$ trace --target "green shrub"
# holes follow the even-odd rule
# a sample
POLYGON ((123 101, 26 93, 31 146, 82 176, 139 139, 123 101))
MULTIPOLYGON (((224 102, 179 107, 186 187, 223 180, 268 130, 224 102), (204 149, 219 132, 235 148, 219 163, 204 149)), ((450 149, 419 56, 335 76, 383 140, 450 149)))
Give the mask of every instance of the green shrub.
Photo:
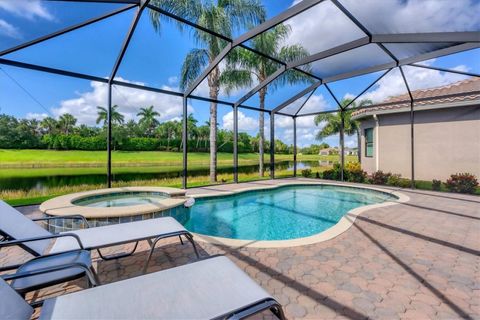
POLYGON ((403 178, 402 179, 400 174, 391 174, 388 178, 386 184, 392 186, 404 188, 407 188, 411 186, 411 180, 403 178))
POLYGON ((322 176, 323 179, 332 180, 340 180, 341 178, 341 169, 340 164, 336 163, 333 166, 333 168, 328 170, 323 171, 322 176))
POLYGON ((316 178, 319 179, 320 179, 320 173, 318 172, 316 172, 316 178))
POLYGON ((445 184, 448 190, 452 192, 461 193, 467 193, 471 194, 475 193, 475 190, 478 185, 478 181, 474 175, 467 173, 461 173, 457 174, 452 174, 445 184))
POLYGON ((360 163, 350 162, 348 162, 345 166, 344 175, 346 176, 344 177, 346 181, 353 182, 361 183, 365 182, 365 181, 367 177, 367 173, 366 172, 362 170, 361 165, 360 163))
POLYGON ((440 191, 441 189, 441 183, 443 183, 439 180, 433 179, 432 182, 432 190, 436 191, 440 191))
POLYGON ((384 185, 387 183, 388 179, 392 174, 390 173, 384 173, 383 171, 379 170, 372 174, 369 180, 369 182, 373 184, 384 185))
POLYGON ((311 169, 305 169, 301 170, 301 172, 302 176, 307 178, 311 176, 312 172, 311 169))
POLYGON ((400 186, 401 175, 399 174, 390 174, 392 175, 388 176, 386 184, 392 186, 400 186))

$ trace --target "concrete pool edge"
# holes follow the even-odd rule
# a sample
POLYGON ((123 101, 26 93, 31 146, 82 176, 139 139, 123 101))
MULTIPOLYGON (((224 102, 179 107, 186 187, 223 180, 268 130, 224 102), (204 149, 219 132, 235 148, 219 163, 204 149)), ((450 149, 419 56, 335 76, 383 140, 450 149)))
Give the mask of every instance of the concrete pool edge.
POLYGON ((242 247, 257 248, 282 248, 308 245, 326 241, 334 238, 348 230, 354 224, 356 217, 365 212, 372 209, 390 206, 406 202, 410 199, 408 196, 395 190, 391 190, 375 187, 359 186, 334 182, 324 182, 299 180, 297 181, 279 182, 273 185, 252 186, 233 190, 212 192, 201 194, 188 195, 188 197, 199 198, 203 198, 232 195, 245 192, 258 190, 275 189, 281 187, 293 185, 323 185, 340 186, 350 188, 371 190, 382 192, 393 195, 398 198, 396 201, 387 201, 382 203, 363 206, 353 209, 346 213, 335 225, 320 233, 310 236, 301 238, 285 240, 243 240, 219 237, 205 235, 197 233, 193 233, 197 241, 238 248, 242 247))
POLYGON ((187 199, 185 196, 185 190, 166 187, 124 187, 118 188, 101 189, 75 193, 65 195, 53 198, 42 203, 39 208, 43 213, 52 216, 75 215, 81 215, 88 219, 131 216, 146 214, 170 209, 184 204, 187 199), (161 199, 156 203, 119 207, 111 207, 107 208, 101 207, 91 207, 76 205, 72 203, 86 197, 98 195, 106 195, 112 193, 121 193, 123 192, 158 192, 168 194, 171 198, 161 199))

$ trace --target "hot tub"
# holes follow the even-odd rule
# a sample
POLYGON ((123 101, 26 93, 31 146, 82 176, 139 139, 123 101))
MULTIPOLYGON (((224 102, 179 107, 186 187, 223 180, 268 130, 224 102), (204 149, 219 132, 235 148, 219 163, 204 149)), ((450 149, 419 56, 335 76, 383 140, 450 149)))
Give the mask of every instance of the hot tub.
MULTIPOLYGON (((181 223, 188 221, 188 215, 189 211, 185 209, 184 204, 187 199, 184 190, 172 188, 160 187, 125 187, 121 188, 102 189, 70 194, 51 199, 41 204, 40 210, 48 216, 81 215, 85 217, 91 227, 142 220, 167 216, 172 216, 181 223)), ((50 232, 61 232, 74 230, 84 227, 82 220, 66 219, 56 219, 48 221, 47 226, 50 232)))

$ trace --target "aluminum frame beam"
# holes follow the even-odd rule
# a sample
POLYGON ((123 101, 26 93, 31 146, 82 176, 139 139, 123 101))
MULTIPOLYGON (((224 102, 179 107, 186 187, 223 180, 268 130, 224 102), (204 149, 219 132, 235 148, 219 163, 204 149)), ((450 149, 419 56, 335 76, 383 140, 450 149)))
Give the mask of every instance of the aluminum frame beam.
POLYGON ((233 169, 234 183, 238 183, 238 106, 233 105, 233 110, 233 169))
POLYGON ((442 42, 451 43, 463 43, 467 42, 472 43, 480 43, 480 32, 433 32, 429 33, 409 33, 387 34, 372 34, 372 42, 375 43, 444 43, 442 42))
POLYGON ((411 151, 411 188, 414 189, 415 187, 415 160, 414 162, 415 157, 414 146, 415 148, 414 141, 415 143, 414 128, 414 98, 413 96, 407 80, 404 73, 403 69, 400 65, 399 69, 403 80, 407 89, 410 100, 410 129, 411 151))
POLYGON ((361 96, 365 93, 379 81, 387 74, 393 69, 389 69, 385 72, 373 82, 363 90, 349 103, 344 107, 345 110, 351 105, 361 96))
POLYGON ((270 115, 270 177, 271 179, 275 179, 275 114, 273 111, 270 115))
POLYGON ((322 81, 319 81, 315 83, 306 88, 275 108, 271 111, 275 113, 276 113, 292 103, 311 91, 317 88, 322 85, 322 81))
POLYGON ((297 132, 296 117, 292 117, 293 121, 293 153, 294 161, 293 176, 296 177, 297 175, 297 132))
POLYGON ((421 68, 439 71, 450 73, 452 73, 469 76, 476 77, 480 77, 480 74, 462 71, 449 69, 445 68, 436 67, 428 66, 417 64, 412 64, 406 65, 408 66, 421 68))
POLYGON ((142 0, 46 0, 44 1, 55 2, 76 2, 95 3, 111 3, 116 4, 114 3, 123 4, 121 3, 128 4, 134 4, 139 5, 141 1, 142 0))
POLYGON ((111 162, 112 140, 112 102, 113 104, 112 95, 112 82, 115 77, 118 70, 122 61, 131 39, 134 33, 139 20, 145 7, 150 0, 141 0, 141 4, 136 8, 138 8, 127 33, 121 48, 111 72, 110 76, 108 80, 108 102, 107 125, 107 187, 111 189, 112 179, 111 162))
POLYGON ((71 26, 62 29, 46 35, 37 38, 8 49, 0 51, 0 57, 17 51, 31 46, 59 36, 64 34, 81 28, 108 18, 137 7, 134 3, 133 5, 129 5, 99 16, 71 26))
POLYGON ((299 3, 291 7, 285 11, 246 32, 238 37, 228 44, 221 52, 192 84, 185 92, 185 96, 189 96, 196 88, 226 56, 232 49, 262 33, 291 18, 324 1, 325 0, 304 0, 299 3))
POLYGON ((296 117, 308 102, 312 96, 313 96, 317 89, 316 87, 316 89, 312 90, 308 97, 307 98, 300 107, 294 115, 294 119, 296 117))

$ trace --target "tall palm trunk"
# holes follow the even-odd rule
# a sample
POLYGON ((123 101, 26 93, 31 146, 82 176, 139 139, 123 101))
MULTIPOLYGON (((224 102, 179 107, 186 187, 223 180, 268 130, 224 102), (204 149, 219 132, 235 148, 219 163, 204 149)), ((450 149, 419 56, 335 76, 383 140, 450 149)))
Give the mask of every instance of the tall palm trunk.
MULTIPOLYGON (((259 112, 259 140, 258 144, 259 156, 259 176, 262 177, 264 176, 264 139, 265 141, 264 132, 264 112, 259 112)), ((263 88, 259 91, 260 109, 264 110, 265 105, 264 107, 265 102, 266 90, 267 89, 263 88)))
MULTIPOLYGON (((211 102, 210 105, 210 182, 213 183, 217 182, 217 102, 211 102)), ((219 92, 219 75, 220 75, 218 67, 213 69, 208 78, 208 82, 210 90, 209 94, 212 100, 217 100, 219 92)))

